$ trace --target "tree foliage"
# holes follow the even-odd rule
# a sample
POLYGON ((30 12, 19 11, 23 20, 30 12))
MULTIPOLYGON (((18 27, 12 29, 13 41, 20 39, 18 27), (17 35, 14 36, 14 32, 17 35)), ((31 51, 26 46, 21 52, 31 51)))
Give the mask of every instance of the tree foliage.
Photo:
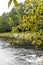
MULTIPOLYGON (((28 32, 26 31, 31 32, 35 32, 35 34, 34 35, 30 37, 30 42, 33 44, 40 46, 40 44, 43 45, 42 42, 43 44, 43 0, 25 0, 25 2, 23 3, 19 3, 15 0, 13 0, 14 2, 15 6, 16 5, 18 6, 13 7, 11 11, 9 13, 5 14, 4 13, 1 17, 0 15, 0 32, 3 32, 1 31, 5 32, 10 30, 11 31, 13 27, 13 33, 14 31, 14 30, 18 32, 28 32)), ((8 6, 10 6, 12 1, 12 0, 10 0, 8 4, 8 6)), ((28 40, 29 40, 29 39, 28 38, 28 40)))

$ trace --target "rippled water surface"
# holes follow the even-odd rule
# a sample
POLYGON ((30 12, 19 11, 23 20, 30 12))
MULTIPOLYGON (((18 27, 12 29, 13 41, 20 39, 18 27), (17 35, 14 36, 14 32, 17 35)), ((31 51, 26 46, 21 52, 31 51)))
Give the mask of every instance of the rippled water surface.
POLYGON ((0 65, 43 65, 43 56, 39 56, 39 53, 43 53, 43 51, 39 52, 41 51, 37 52, 36 50, 29 49, 17 48, 18 49, 14 48, 6 47, 6 44, 8 43, 0 41, 0 65))

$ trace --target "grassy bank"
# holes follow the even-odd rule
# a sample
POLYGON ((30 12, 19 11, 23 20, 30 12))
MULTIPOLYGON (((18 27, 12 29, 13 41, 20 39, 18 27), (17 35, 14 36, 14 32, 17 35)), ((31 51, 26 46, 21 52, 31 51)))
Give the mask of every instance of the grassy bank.
POLYGON ((9 32, 7 33, 0 33, 0 39, 1 37, 4 38, 12 36, 11 35, 11 33, 9 32))
POLYGON ((38 33, 32 32, 24 32, 26 33, 23 32, 21 33, 12 33, 14 34, 10 33, 0 33, 0 38, 4 38, 8 40, 10 46, 19 47, 30 48, 39 49, 43 49, 43 36, 38 33))
POLYGON ((14 36, 14 38, 16 34, 16 37, 19 36, 17 37, 21 36, 19 37, 26 36, 28 37, 29 36, 34 36, 36 34, 32 32, 33 33, 29 32, 27 32, 23 33, 25 32, 19 33, 14 33, 9 32, 5 33, 0 33, 0 37, 4 37, 2 38, 6 37, 4 38, 14 36))

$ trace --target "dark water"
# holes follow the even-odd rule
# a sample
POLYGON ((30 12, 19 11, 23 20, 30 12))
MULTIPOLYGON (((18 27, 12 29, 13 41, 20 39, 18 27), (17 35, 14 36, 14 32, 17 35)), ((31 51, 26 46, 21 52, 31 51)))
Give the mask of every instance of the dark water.
POLYGON ((0 40, 0 65, 43 65, 43 56, 39 56, 39 52, 42 53, 43 53, 43 51, 39 51, 38 54, 36 50, 29 49, 17 48, 18 49, 14 48, 11 48, 6 46, 7 43, 3 41, 0 40))

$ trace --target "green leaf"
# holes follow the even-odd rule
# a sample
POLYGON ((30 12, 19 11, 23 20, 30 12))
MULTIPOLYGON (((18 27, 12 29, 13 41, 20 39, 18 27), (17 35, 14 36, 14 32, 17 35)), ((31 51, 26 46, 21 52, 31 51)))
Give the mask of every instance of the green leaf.
POLYGON ((18 3, 16 0, 13 0, 14 3, 17 7, 18 3))
POLYGON ((12 0, 10 0, 8 3, 8 8, 9 8, 12 2, 12 0))

